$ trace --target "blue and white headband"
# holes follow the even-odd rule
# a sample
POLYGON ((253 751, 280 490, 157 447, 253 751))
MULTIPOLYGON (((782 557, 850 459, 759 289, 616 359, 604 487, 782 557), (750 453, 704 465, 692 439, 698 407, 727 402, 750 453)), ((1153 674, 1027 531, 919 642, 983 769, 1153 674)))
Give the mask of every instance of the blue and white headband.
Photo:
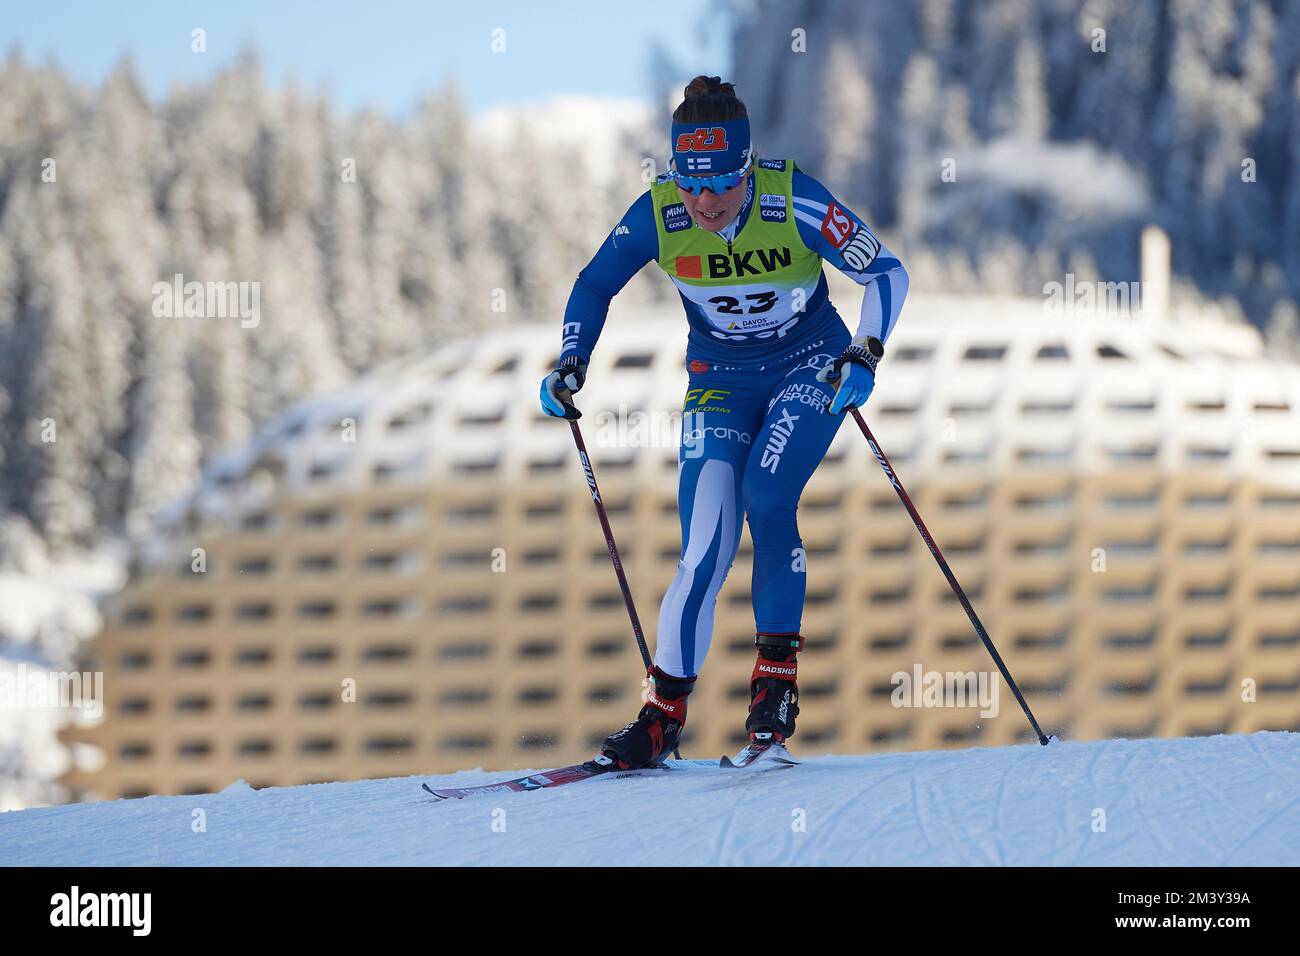
POLYGON ((675 171, 682 175, 712 175, 739 171, 746 167, 751 158, 752 151, 749 119, 744 117, 723 122, 691 123, 672 123, 673 162, 675 171))

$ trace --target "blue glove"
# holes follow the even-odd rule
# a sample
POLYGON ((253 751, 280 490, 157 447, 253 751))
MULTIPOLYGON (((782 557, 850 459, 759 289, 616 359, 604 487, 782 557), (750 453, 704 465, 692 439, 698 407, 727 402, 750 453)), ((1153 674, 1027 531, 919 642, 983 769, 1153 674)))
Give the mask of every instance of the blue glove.
POLYGON ((875 380, 875 365, 879 358, 862 346, 851 345, 842 355, 819 371, 816 377, 818 381, 836 384, 835 396, 825 409, 828 414, 839 415, 847 409, 864 405, 873 391, 875 380))
POLYGON ((572 395, 580 390, 585 383, 587 361, 577 356, 570 356, 560 362, 556 368, 544 378, 541 384, 540 397, 542 411, 552 417, 576 419, 581 416, 572 402, 572 395))

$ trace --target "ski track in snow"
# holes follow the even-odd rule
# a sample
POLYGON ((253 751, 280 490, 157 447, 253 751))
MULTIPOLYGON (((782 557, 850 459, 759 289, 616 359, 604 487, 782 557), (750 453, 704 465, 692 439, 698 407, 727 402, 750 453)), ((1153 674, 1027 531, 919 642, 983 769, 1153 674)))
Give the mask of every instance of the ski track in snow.
POLYGON ((463 787, 516 775, 482 771, 178 797, 160 797, 0 813, 0 865, 361 865, 663 864, 666 839, 674 863, 689 865, 1139 865, 1300 864, 1300 733, 1265 733, 1168 740, 1119 740, 862 756, 804 757, 801 767, 747 771, 724 770, 697 762, 673 772, 630 778, 597 780, 554 789, 439 802, 422 793, 419 783, 463 787), (1094 811, 1104 810, 1106 829, 1094 832, 1094 811), (198 808, 206 817, 204 833, 192 830, 198 808), (796 827, 802 809, 806 830, 796 827))

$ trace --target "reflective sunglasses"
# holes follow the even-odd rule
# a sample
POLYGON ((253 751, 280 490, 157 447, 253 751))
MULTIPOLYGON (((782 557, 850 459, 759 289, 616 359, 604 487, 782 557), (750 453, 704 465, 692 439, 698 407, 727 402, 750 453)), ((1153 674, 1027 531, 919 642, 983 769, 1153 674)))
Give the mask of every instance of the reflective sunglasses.
POLYGON ((683 189, 693 195, 700 195, 706 188, 719 195, 740 184, 751 167, 752 158, 738 171, 714 175, 690 175, 679 172, 674 166, 670 171, 675 182, 683 189))

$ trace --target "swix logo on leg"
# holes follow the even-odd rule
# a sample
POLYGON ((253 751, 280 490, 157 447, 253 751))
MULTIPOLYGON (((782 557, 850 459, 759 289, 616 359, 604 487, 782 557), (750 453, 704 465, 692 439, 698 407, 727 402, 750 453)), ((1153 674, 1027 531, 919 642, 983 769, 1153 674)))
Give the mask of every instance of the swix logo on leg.
POLYGON ((679 153, 691 152, 722 151, 727 149, 728 145, 725 127, 699 127, 692 131, 680 134, 677 140, 675 151, 679 153))
POLYGON ((790 414, 789 410, 782 408, 781 413, 781 419, 773 426, 771 436, 766 444, 760 466, 774 475, 799 416, 790 414))
POLYGON ((833 202, 829 204, 821 225, 821 234, 837 249, 842 249, 855 232, 856 225, 843 209, 833 202))

